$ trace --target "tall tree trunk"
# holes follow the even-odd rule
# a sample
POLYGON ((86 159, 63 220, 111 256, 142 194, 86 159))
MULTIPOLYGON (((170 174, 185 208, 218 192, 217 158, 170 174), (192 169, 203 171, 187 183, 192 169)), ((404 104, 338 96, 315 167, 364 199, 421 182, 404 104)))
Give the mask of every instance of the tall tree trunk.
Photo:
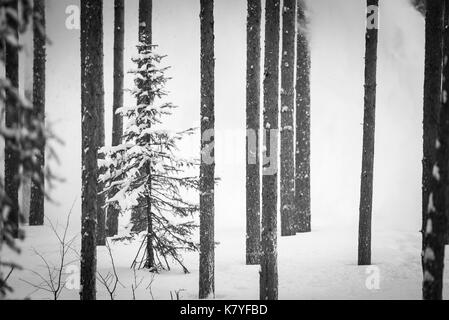
POLYGON ((295 88, 294 80, 295 64, 295 42, 296 0, 284 0, 282 13, 283 15, 283 25, 281 75, 281 172, 281 236, 291 236, 296 234, 297 226, 297 221, 295 221, 295 202, 295 182, 294 173, 295 169, 294 158, 294 123, 293 116, 294 112, 295 88))
MULTIPOLYGON (((101 38, 101 40, 98 44, 98 46, 101 46, 101 63, 96 66, 100 71, 97 75, 98 79, 96 80, 101 83, 98 85, 101 86, 101 97, 98 98, 98 111, 97 138, 98 136, 97 148, 105 147, 105 116, 104 101, 104 97, 103 58, 103 22, 102 20, 99 22, 101 25, 97 32, 101 38)), ((102 182, 98 182, 97 207, 97 246, 106 246, 106 222, 105 201, 105 197, 104 193, 100 192, 104 189, 104 185, 102 182)), ((101 168, 98 172, 98 175, 102 174, 101 168)))
MULTIPOLYGON (((445 245, 447 233, 449 193, 449 105, 448 97, 449 87, 448 79, 449 75, 448 54, 447 50, 449 37, 448 29, 444 30, 444 43, 445 51, 443 60, 441 60, 443 23, 442 15, 444 7, 447 16, 449 8, 449 1, 435 0, 427 3, 426 30, 426 36, 430 36, 426 39, 426 53, 428 49, 427 45, 434 45, 434 50, 440 53, 433 53, 426 62, 426 73, 431 71, 427 69, 431 64, 437 70, 436 65, 444 61, 443 72, 443 90, 441 95, 432 98, 434 104, 432 108, 439 114, 436 137, 432 145, 434 152, 433 156, 435 161, 432 166, 427 186, 428 198, 423 231, 424 238, 422 255, 423 271, 423 299, 428 300, 442 300, 445 245)), ((425 87, 425 90, 432 90, 437 95, 435 80, 435 88, 425 87)), ((430 98, 428 91, 425 98, 430 98)), ((426 107, 432 107, 425 102, 426 107)), ((436 72, 431 74, 437 76, 436 72)), ((440 74, 437 78, 441 78, 440 74)))
POLYGON ((262 249, 260 279, 260 300, 276 300, 278 296, 277 246, 277 205, 278 165, 277 161, 278 153, 278 122, 279 104, 278 100, 279 96, 279 53, 280 31, 280 0, 266 0, 265 39, 264 96, 264 135, 263 169, 262 188, 262 236, 261 245, 262 249))
MULTIPOLYGON (((114 22, 114 77, 113 110, 112 146, 117 146, 122 143, 123 131, 123 120, 122 116, 116 113, 118 109, 123 107, 124 73, 124 35, 125 31, 124 16, 124 0, 115 0, 114 5, 114 11, 115 15, 114 22)), ((107 236, 112 237, 118 234, 118 220, 120 209, 116 203, 112 205, 108 206, 107 215, 107 236)))
MULTIPOLYGON (((19 55, 20 64, 23 66, 18 69, 22 69, 22 75, 18 78, 23 77, 23 83, 18 85, 23 87, 18 89, 23 92, 25 99, 33 105, 33 72, 34 57, 33 46, 33 28, 28 28, 24 33, 19 35, 22 45, 19 55)), ((33 225, 30 220, 31 189, 32 180, 31 177, 22 177, 19 190, 19 211, 24 223, 28 223, 29 225, 33 225)), ((22 123, 27 120, 25 115, 22 113, 20 121, 22 123)), ((19 5, 19 11, 24 10, 19 5)))
MULTIPOLYGON (((426 40, 425 51, 424 99, 423 112, 423 140, 422 183, 422 230, 423 240, 422 247, 426 248, 425 239, 425 231, 427 226, 428 208, 433 166, 435 162, 435 142, 437 138, 439 112, 441 104, 442 63, 443 23, 443 11, 444 9, 443 0, 427 1, 425 36, 426 40)), ((422 264, 424 270, 424 261, 422 264)))
MULTIPOLYGON (((45 4, 45 0, 34 0, 34 12, 33 35, 34 51, 33 74, 33 104, 35 112, 38 118, 45 122, 45 102, 46 74, 46 40, 45 31, 46 25, 45 4)), ((43 181, 41 186, 32 183, 31 188, 30 212, 29 225, 44 225, 44 185, 45 181, 43 181)), ((45 146, 42 146, 37 160, 42 169, 45 165, 45 146)))
POLYGON ((215 293, 214 268, 215 259, 214 254, 215 241, 214 240, 214 206, 215 172, 215 163, 213 151, 214 141, 215 120, 214 101, 214 75, 215 69, 214 46, 214 0, 200 0, 201 11, 200 15, 201 33, 201 145, 200 184, 200 259, 199 282, 199 298, 202 299, 213 297, 215 293))
MULTIPOLYGON (((153 45, 152 40, 152 14, 153 0, 139 0, 139 42, 150 46, 153 45)), ((145 210, 142 208, 146 208, 146 212, 144 211, 144 215, 146 218, 147 233, 146 250, 146 258, 145 267, 149 269, 153 268, 155 265, 153 249, 153 226, 151 212, 151 200, 147 197, 139 206, 140 209, 137 210, 133 213, 141 217, 143 212, 139 212, 139 210, 145 210)), ((151 167, 146 168, 148 174, 151 174, 151 167)), ((151 194, 151 180, 148 189, 149 188, 151 194)), ((142 101, 138 101, 138 104, 142 104, 142 101)))
MULTIPOLYGON (((449 0, 444 0, 444 14, 443 37, 443 57, 449 56, 449 0)), ((447 82, 446 81, 447 77, 449 76, 448 71, 449 73, 449 70, 444 63, 448 63, 444 60, 445 59, 447 58, 443 58, 443 81, 447 82)), ((447 230, 445 238, 445 244, 448 245, 449 243, 449 210, 447 210, 446 213, 448 215, 447 220, 447 230)), ((446 90, 446 92, 449 92, 445 87, 445 85, 443 82, 442 90, 446 90)), ((444 94, 444 92, 441 93, 444 94)), ((444 98, 444 96, 441 97, 444 98)))
POLYGON ((372 24, 373 21, 378 22, 378 0, 367 0, 367 18, 366 41, 365 74, 364 123, 363 132, 363 151, 362 160, 361 189, 359 225, 358 254, 358 265, 371 265, 371 230, 372 208, 373 186, 374 153, 375 141, 375 122, 376 100, 376 82, 378 30, 377 25, 372 24))
POLYGON ((81 290, 80 294, 81 300, 96 300, 96 231, 98 203, 98 171, 97 156, 99 139, 97 130, 100 125, 104 94, 103 81, 103 0, 81 0, 81 95, 82 117, 82 207, 81 254, 81 290))
MULTIPOLYGON (((20 183, 16 175, 18 173, 19 165, 19 153, 11 147, 12 142, 10 139, 6 139, 5 144, 5 191, 11 202, 11 210, 8 218, 14 229, 12 233, 14 238, 18 238, 19 234, 19 202, 18 195, 20 183)), ((5 57, 5 73, 6 77, 14 88, 19 88, 19 56, 17 48, 6 42, 5 57)), ((7 128, 17 128, 19 125, 19 112, 14 99, 11 94, 7 94, 5 104, 5 123, 7 128)), ((18 29, 17 22, 12 20, 11 16, 7 14, 7 24, 10 26, 15 26, 15 32, 18 40, 18 29)), ((18 0, 13 0, 8 4, 8 8, 18 13, 18 0)))
POLYGON ((305 14, 306 6, 304 0, 297 0, 297 50, 296 73, 296 131, 295 138, 296 142, 295 165, 295 209, 297 225, 297 232, 311 232, 311 208, 310 181, 311 177, 310 166, 311 146, 310 148, 311 105, 310 82, 311 59, 307 33, 307 20, 305 14))
POLYGON ((260 118, 260 81, 261 51, 261 15, 262 13, 261 0, 248 0, 247 33, 247 74, 246 113, 247 117, 246 166, 246 258, 246 264, 251 265, 259 264, 260 248, 260 167, 259 152, 260 118))

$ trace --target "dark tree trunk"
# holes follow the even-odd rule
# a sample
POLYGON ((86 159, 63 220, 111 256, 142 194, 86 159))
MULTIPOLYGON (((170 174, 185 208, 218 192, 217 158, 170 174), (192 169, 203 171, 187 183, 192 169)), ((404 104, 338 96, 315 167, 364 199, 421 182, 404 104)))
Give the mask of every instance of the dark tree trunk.
POLYGON ((98 168, 97 164, 98 142, 98 129, 100 125, 104 94, 103 81, 103 23, 103 0, 81 0, 81 95, 82 117, 82 207, 81 254, 81 300, 96 300, 96 233, 98 201, 98 168))
POLYGON ((298 228, 295 219, 295 206, 294 202, 295 194, 295 181, 294 174, 295 170, 294 157, 294 123, 293 116, 294 112, 295 88, 294 80, 295 64, 295 42, 296 0, 284 0, 283 5, 283 25, 281 75, 281 172, 281 236, 290 236, 295 235, 298 228))
POLYGON ((247 135, 246 153, 247 158, 246 167, 246 240, 246 264, 251 265, 259 264, 260 248, 260 165, 259 152, 260 118, 260 85, 261 45, 260 41, 261 35, 261 0, 248 0, 247 33, 247 91, 246 95, 247 135))
MULTIPOLYGON (((34 10, 33 39, 34 44, 33 75, 33 104, 35 112, 38 118, 45 122, 45 81, 46 77, 45 73, 46 67, 46 41, 45 30, 46 26, 45 9, 45 0, 34 0, 34 10)), ((29 225, 44 225, 44 199, 45 181, 43 181, 41 186, 32 183, 31 188, 30 210, 29 225)), ((42 146, 37 160, 42 169, 45 165, 45 146, 42 146)))
POLYGON ((151 168, 152 167, 148 166, 147 171, 148 177, 149 175, 147 188, 148 190, 148 195, 146 199, 146 208, 147 224, 146 259, 145 266, 147 269, 154 270, 155 266, 154 252, 153 243, 153 231, 152 216, 151 209, 152 211, 151 197, 152 187, 151 172, 151 168))
MULTIPOLYGON (((432 166, 428 182, 428 194, 423 233, 423 249, 422 253, 423 273, 423 300, 441 300, 443 289, 443 277, 445 246, 447 231, 449 196, 449 177, 448 173, 449 159, 449 104, 447 95, 449 91, 449 84, 447 80, 449 76, 449 70, 447 50, 449 36, 447 28, 444 32, 444 47, 443 86, 442 99, 440 100, 441 94, 435 97, 433 108, 439 115, 436 137, 432 145, 434 152, 434 162, 432 166)), ((427 8, 426 36, 431 37, 426 39, 426 51, 428 45, 435 45, 434 50, 440 52, 426 60, 426 75, 430 63, 437 71, 436 65, 442 63, 442 44, 443 40, 441 36, 443 23, 442 15, 444 6, 447 14, 449 1, 436 0, 428 3, 427 8)), ((433 89, 437 93, 435 80, 435 88, 425 87, 425 91, 433 89)), ((424 97, 429 98, 429 92, 424 97)))
MULTIPOLYGON (((140 43, 148 45, 152 45, 152 0, 139 0, 139 20, 138 39, 140 43)), ((137 208, 132 211, 132 221, 139 221, 141 217, 146 215, 145 211, 146 201, 142 199, 137 208)), ((137 225, 136 223, 132 230, 138 232, 143 230, 137 230, 137 225)), ((138 104, 142 104, 143 102, 140 98, 137 102, 138 104)), ((151 225, 147 223, 147 228, 151 225)))
MULTIPOLYGON (((11 210, 8 217, 9 220, 13 229, 12 232, 14 238, 18 238, 19 234, 19 208, 18 195, 20 182, 16 175, 17 175, 19 167, 19 153, 11 147, 14 142, 9 139, 5 139, 5 191, 11 202, 11 210)), ((17 48, 7 43, 6 42, 5 57, 5 71, 6 77, 14 88, 19 88, 19 56, 17 48)), ((5 124, 7 128, 17 128, 19 125, 19 119, 20 115, 14 97, 7 93, 5 104, 5 124)), ((8 8, 18 13, 18 0, 13 0, 8 4, 8 8)), ((18 39, 18 27, 16 22, 8 15, 7 17, 9 26, 15 26, 15 31, 18 39)))
MULTIPOLYGON (((123 131, 123 117, 115 112, 119 109, 123 107, 124 73, 124 35, 125 31, 124 18, 124 0, 115 0, 114 5, 115 18, 114 19, 114 77, 113 110, 112 146, 117 146, 122 143, 123 131)), ((107 236, 112 237, 118 234, 118 219, 120 210, 117 204, 108 206, 107 214, 107 236)))
POLYGON ((200 193, 200 246, 199 299, 205 299, 215 296, 214 265, 215 261, 214 254, 214 209, 215 167, 214 154, 208 154, 207 151, 214 143, 215 114, 214 107, 214 75, 215 69, 214 46, 214 0, 200 0, 201 8, 200 18, 201 30, 201 138, 200 193))
POLYGON ((278 296, 277 246, 277 205, 278 165, 277 161, 278 151, 278 122, 279 104, 278 100, 279 96, 279 53, 280 31, 280 0, 266 0, 265 51, 264 84, 264 130, 267 131, 264 135, 264 139, 262 191, 262 236, 261 245, 262 249, 260 279, 260 300, 276 300, 278 296), (269 163, 270 158, 276 163, 269 163))
POLYGON ((423 248, 425 248, 425 233, 427 222, 430 187, 432 179, 432 170, 435 163, 435 142, 437 138, 439 112, 441 104, 442 63, 443 23, 443 8, 444 10, 443 0, 436 0, 427 2, 426 21, 426 28, 425 35, 426 39, 425 52, 424 98, 423 115, 423 134, 422 189, 422 222, 423 248))
MULTIPOLYGON (((101 42, 98 43, 98 46, 101 46, 101 58, 102 59, 98 58, 98 64, 96 64, 96 68, 100 71, 97 75, 97 81, 100 82, 98 86, 101 86, 101 93, 99 93, 98 102, 97 106, 98 108, 97 138, 98 136, 97 148, 105 147, 105 121, 104 98, 104 91, 103 64, 103 22, 102 20, 98 23, 102 25, 100 25, 98 31, 99 37, 101 37, 101 42)), ((106 246, 106 222, 105 201, 105 197, 104 193, 100 192, 97 195, 97 246, 106 246)), ((104 188, 103 182, 98 182, 98 191, 102 191, 104 188)), ((98 170, 98 175, 102 174, 102 170, 98 170)))
MULTIPOLYGON (((146 246, 146 257, 145 268, 151 269, 155 266, 153 246, 153 224, 151 212, 151 199, 148 197, 139 204, 139 209, 134 212, 137 216, 146 216, 147 237, 146 246), (142 212, 138 210, 147 210, 142 212)), ((148 45, 153 45, 152 40, 152 14, 153 0, 139 0, 139 42, 148 45)), ((147 174, 151 175, 151 167, 146 168, 147 174)), ((148 188, 151 195, 151 180, 149 180, 148 188)), ((138 105, 144 103, 143 101, 138 101, 138 105)), ((154 100, 152 96, 150 100, 154 100)))
POLYGON ((367 7, 366 53, 365 62, 365 88, 364 111, 363 144, 361 184, 361 189, 359 225, 358 254, 358 265, 371 265, 371 230, 372 208, 373 186, 374 153, 375 141, 375 122, 376 100, 376 81, 377 59, 377 53, 378 33, 377 26, 373 27, 367 20, 374 15, 377 20, 377 8, 374 12, 369 6, 376 6, 378 9, 378 0, 367 0, 367 7))
POLYGON ((296 142, 295 165, 295 197, 297 232, 311 232, 311 207, 310 184, 310 158, 311 154, 310 141, 311 110, 310 81, 311 60, 307 34, 306 35, 307 25, 305 14, 306 9, 304 0, 297 0, 297 35, 296 88, 296 133, 295 138, 296 142))
POLYGON ((153 0, 139 0, 139 42, 147 44, 152 46, 152 14, 153 0))
MULTIPOLYGON (((444 0, 444 14, 443 37, 443 57, 445 57, 449 56, 449 0, 444 0)), ((445 238, 445 244, 448 245, 449 243, 449 210, 446 211, 447 219, 447 230, 445 238)), ((446 59, 447 58, 443 58, 443 79, 446 83, 446 80, 449 75, 449 70, 446 66, 445 63, 446 63, 444 59, 446 59)), ((449 84, 443 84, 442 90, 449 92, 449 90, 444 86, 449 84)), ((441 93, 444 94, 444 92, 441 93)))

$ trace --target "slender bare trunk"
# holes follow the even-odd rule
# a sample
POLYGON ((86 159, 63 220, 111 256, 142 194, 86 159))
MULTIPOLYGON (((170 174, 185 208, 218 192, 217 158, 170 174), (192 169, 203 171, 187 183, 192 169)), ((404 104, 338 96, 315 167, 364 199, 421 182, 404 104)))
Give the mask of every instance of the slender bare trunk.
MULTIPOLYGON (((99 28, 97 29, 98 37, 101 37, 101 40, 98 44, 100 52, 98 58, 98 64, 96 67, 99 72, 96 80, 98 83, 99 88, 97 106, 98 110, 97 137, 98 137, 97 148, 105 147, 105 115, 104 102, 103 57, 103 22, 102 20, 98 22, 99 28)), ((104 188, 104 184, 102 182, 98 182, 97 207, 97 246, 106 246, 106 223, 105 200, 105 195, 101 192, 104 188)), ((100 168, 98 175, 103 173, 100 168)))
MULTIPOLYGON (((118 109, 123 107, 124 74, 124 35, 125 31, 124 18, 124 0, 115 0, 114 5, 115 18, 114 19, 114 77, 113 110, 112 146, 117 146, 122 143, 123 131, 123 120, 122 116, 116 113, 118 109)), ((112 237, 118 234, 118 220, 120 209, 116 203, 107 207, 107 235, 112 237)))
POLYGON ((310 51, 307 33, 307 20, 305 14, 306 9, 304 0, 297 0, 297 31, 296 86, 296 133, 295 138, 296 142, 295 161, 295 209, 297 225, 297 232, 311 232, 311 185, 310 181, 311 177, 310 163, 311 151, 310 141, 311 111, 310 77, 311 63, 310 51))
POLYGON ((248 0, 247 33, 247 94, 246 92, 247 137, 246 152, 247 150, 246 175, 246 262, 249 265, 254 265, 259 263, 260 248, 260 161, 259 153, 260 119, 260 87, 261 45, 260 41, 261 35, 261 15, 262 13, 261 0, 248 0))
MULTIPOLYGON (((429 131, 425 132, 433 135, 434 140, 427 136, 425 149, 429 152, 434 151, 426 158, 429 171, 426 180, 426 208, 423 208, 423 243, 422 254, 423 276, 423 300, 441 300, 443 289, 443 277, 445 246, 447 231, 447 211, 449 184, 448 168, 449 162, 449 106, 447 96, 449 89, 449 84, 446 80, 449 75, 448 57, 446 49, 443 60, 443 10, 448 1, 436 0, 427 2, 426 27, 426 51, 424 108, 426 112, 425 117, 435 116, 432 120, 426 117, 424 123, 429 131), (443 71, 443 91, 441 91, 441 71, 443 71), (440 69, 444 60, 444 70, 440 69)), ((444 29, 445 39, 448 39, 448 31, 444 29)), ((445 49, 449 46, 445 40, 445 49)))
POLYGON ((151 174, 151 169, 148 165, 147 171, 148 177, 149 175, 147 188, 148 195, 146 199, 146 204, 147 220, 148 225, 147 226, 147 234, 146 253, 146 257, 145 268, 152 270, 155 266, 154 252, 153 243, 153 225, 152 216, 151 209, 152 211, 151 196, 152 183, 151 174))
POLYGON ((424 240, 427 221, 427 213, 430 190, 430 183, 432 179, 432 171, 435 160, 435 143, 437 136, 439 111, 441 103, 442 66, 443 18, 443 0, 436 0, 434 1, 429 1, 426 13, 426 27, 425 36, 426 40, 425 51, 424 99, 423 112, 423 149, 422 172, 422 222, 423 248, 425 247, 424 240))
MULTIPOLYGON (((16 175, 18 173, 19 165, 19 153, 12 146, 13 142, 8 137, 5 141, 5 191, 11 203, 11 210, 8 218, 13 228, 12 233, 14 238, 18 238, 19 234, 19 202, 18 195, 20 183, 16 175)), ((6 42, 5 57, 5 73, 6 77, 14 88, 19 88, 19 56, 17 48, 6 42)), ((7 94, 5 104, 5 124, 7 128, 17 128, 19 125, 19 112, 14 99, 11 94, 7 94)), ((12 20, 12 16, 7 14, 7 24, 10 26, 15 26, 15 32, 18 39, 18 27, 16 22, 12 20)), ((8 5, 9 9, 18 12, 18 0, 12 0, 8 5)))
POLYGON ((265 50, 264 85, 264 130, 267 132, 264 135, 264 142, 263 163, 264 165, 262 183, 262 227, 261 250, 260 293, 260 300, 277 300, 278 296, 277 246, 277 205, 278 165, 277 161, 278 151, 278 122, 279 104, 278 100, 279 96, 279 53, 280 31, 280 0, 266 0, 265 50))
POLYGON ((81 0, 81 95, 82 117, 82 207, 81 254, 81 290, 80 294, 81 300, 96 300, 96 250, 97 238, 96 233, 97 229, 98 197, 98 145, 99 141, 97 129, 100 125, 104 94, 103 77, 103 4, 103 0, 81 0))
POLYGON ((295 83, 294 79, 295 65, 295 42, 296 0, 284 0, 282 13, 283 15, 283 25, 281 73, 281 171, 281 236, 291 236, 296 234, 297 228, 297 221, 295 221, 295 181, 294 174, 295 170, 294 159, 294 119, 295 83))
POLYGON ((199 282, 199 298, 203 299, 214 297, 215 293, 214 269, 215 257, 214 253, 215 249, 214 230, 214 202, 215 180, 215 163, 213 149, 210 154, 207 151, 214 143, 215 114, 214 107, 214 75, 215 69, 214 46, 214 0, 200 0, 201 10, 200 16, 201 32, 201 138, 200 193, 200 259, 199 282))
POLYGON ((374 154, 375 138, 376 85, 377 55, 378 31, 377 26, 373 26, 369 19, 374 17, 375 21, 378 21, 378 0, 367 0, 367 19, 366 42, 365 73, 365 92, 363 142, 362 166, 361 181, 361 189, 359 225, 358 254, 358 265, 371 265, 371 231, 372 209, 373 185, 374 154))
MULTIPOLYGON (((34 17, 33 32, 34 52, 33 75, 33 105, 37 117, 45 123, 45 107, 46 73, 46 40, 45 31, 46 29, 45 0, 34 0, 34 17)), ((30 225, 44 225, 44 197, 45 181, 41 181, 41 186, 31 183, 30 217, 29 220, 30 225)), ((38 163, 42 169, 45 165, 45 146, 42 147, 37 158, 38 163)))

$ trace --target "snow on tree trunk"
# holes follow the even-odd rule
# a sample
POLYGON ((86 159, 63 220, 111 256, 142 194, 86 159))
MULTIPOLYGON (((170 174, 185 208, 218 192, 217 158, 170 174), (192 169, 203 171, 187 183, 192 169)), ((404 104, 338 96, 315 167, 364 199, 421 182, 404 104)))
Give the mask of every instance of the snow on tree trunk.
POLYGON ((378 30, 376 25, 378 17, 378 0, 367 0, 367 7, 366 51, 365 62, 365 90, 364 109, 363 142, 362 167, 361 180, 359 224, 358 255, 358 265, 371 265, 371 230, 372 210, 373 188, 374 152, 375 140, 375 122, 376 100, 376 81, 377 59, 378 30))
POLYGON ((443 18, 443 0, 437 0, 433 1, 429 1, 427 5, 425 35, 426 40, 425 51, 424 97, 423 114, 423 150, 422 173, 422 221, 423 249, 425 246, 425 232, 427 224, 428 209, 433 166, 435 162, 435 142, 437 138, 438 122, 438 118, 441 101, 442 68, 443 18))
MULTIPOLYGON (((422 259, 423 267, 423 300, 441 300, 443 289, 443 277, 445 245, 448 228, 447 205, 449 197, 449 104, 448 100, 449 84, 447 80, 449 76, 448 54, 447 50, 449 37, 448 29, 444 29, 444 56, 442 61, 442 42, 443 22, 442 15, 444 6, 447 16, 449 8, 449 1, 436 0, 427 4, 426 31, 428 45, 434 45, 434 49, 440 53, 426 59, 426 74, 429 64, 435 67, 443 61, 443 83, 442 92, 433 100, 435 115, 440 114, 436 130, 436 138, 432 145, 434 150, 434 162, 428 182, 428 198, 424 224, 422 259)), ((426 86, 426 90, 433 89, 426 86)), ((437 94, 435 82, 435 92, 437 94)))
POLYGON ((265 37, 265 55, 264 78, 264 131, 265 131, 263 144, 264 148, 263 157, 262 200, 262 227, 261 250, 260 293, 260 300, 276 300, 278 296, 277 246, 277 205, 278 165, 277 161, 278 151, 278 122, 279 104, 278 100, 279 96, 279 51, 280 29, 280 0, 266 0, 265 37), (274 163, 269 163, 270 159, 274 159, 274 163))
POLYGON ((81 0, 81 96, 82 118, 82 205, 81 254, 81 290, 80 294, 81 300, 96 300, 96 241, 98 202, 98 158, 97 154, 99 139, 98 129, 100 125, 104 92, 102 79, 103 75, 103 38, 102 34, 103 2, 98 0, 81 0))
POLYGON ((260 115, 260 87, 261 45, 260 41, 261 35, 261 0, 248 0, 247 33, 247 79, 246 110, 247 122, 246 161, 246 264, 251 265, 259 264, 260 246, 260 159, 259 155, 260 115))
POLYGON ((293 118, 294 112, 295 87, 294 83, 295 61, 295 42, 296 0, 284 0, 282 13, 283 15, 283 25, 282 29, 283 35, 282 39, 281 82, 281 186, 281 236, 291 236, 296 234, 297 227, 295 219, 295 207, 294 203, 295 191, 295 182, 294 173, 295 169, 294 160, 294 122, 293 118))
POLYGON ((200 244, 199 299, 206 299, 215 296, 215 291, 214 266, 215 262, 214 217, 215 164, 213 146, 214 146, 215 122, 214 99, 214 75, 215 69, 214 46, 214 0, 200 0, 201 50, 201 151, 200 178, 200 244))
MULTIPOLYGON (((34 0, 34 15, 33 34, 34 52, 33 75, 33 101, 35 116, 45 123, 45 99, 46 77, 45 73, 46 67, 46 41, 45 30, 46 26, 45 7, 45 0, 34 0)), ((44 225, 44 181, 42 181, 42 187, 35 183, 31 183, 30 215, 29 222, 30 225, 44 225)), ((40 168, 44 168, 45 164, 45 147, 43 145, 37 158, 40 168)))
MULTIPOLYGON (((5 183, 5 190, 11 202, 11 209, 8 220, 10 221, 13 229, 12 233, 14 238, 18 238, 19 234, 19 202, 18 195, 20 183, 16 176, 19 168, 19 152, 13 149, 14 142, 9 137, 5 141, 5 175, 4 179, 5 183)), ((19 88, 19 54, 17 49, 8 42, 6 42, 5 55, 5 73, 6 77, 14 88, 19 88)), ((7 128, 18 128, 20 114, 17 107, 16 107, 14 98, 12 94, 8 93, 6 97, 5 106, 5 124, 7 128)), ((14 27, 14 33, 18 39, 18 29, 17 24, 10 15, 7 15, 7 24, 14 27)), ((18 0, 13 0, 7 5, 8 9, 18 12, 18 0)))
POLYGON ((310 107, 311 103, 310 90, 310 77, 311 63, 310 52, 307 33, 307 20, 305 14, 306 7, 304 0, 297 0, 297 41, 296 74, 296 131, 295 138, 296 142, 295 161, 295 211, 297 223, 297 232, 311 232, 311 207, 310 184, 311 175, 310 174, 310 158, 311 154, 310 143, 310 127, 311 123, 310 107))
MULTIPOLYGON (((124 0, 115 0, 114 5, 114 12, 115 16, 114 21, 114 71, 113 116, 112 141, 112 146, 117 146, 122 143, 123 131, 123 117, 119 114, 117 114, 117 110, 123 107, 124 73, 124 35, 125 31, 124 18, 124 0)), ((107 235, 112 237, 118 234, 118 219, 120 210, 116 204, 112 204, 107 207, 107 235)))

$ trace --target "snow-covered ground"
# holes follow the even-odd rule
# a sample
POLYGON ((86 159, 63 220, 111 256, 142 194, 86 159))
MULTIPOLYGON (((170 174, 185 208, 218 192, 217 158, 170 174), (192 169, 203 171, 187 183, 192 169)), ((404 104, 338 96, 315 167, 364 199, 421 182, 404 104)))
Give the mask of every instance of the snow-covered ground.
MULTIPOLYGON (((312 233, 279 239, 279 299, 421 299, 421 289, 422 275, 420 257, 421 236, 418 232, 413 233, 390 230, 379 230, 373 232, 373 267, 357 266, 357 227, 318 227, 312 233)), ((136 299, 171 299, 170 293, 180 292, 181 299, 196 299, 198 292, 198 254, 193 253, 185 255, 185 263, 191 273, 185 275, 180 268, 175 266, 172 271, 162 272, 154 276, 146 271, 137 271, 135 280, 130 264, 138 249, 137 244, 125 244, 119 243, 112 246, 114 259, 121 284, 117 290, 116 299, 132 299, 132 285, 136 279, 141 284, 136 291, 136 299), (151 290, 147 288, 152 280, 151 290)), ((216 299, 258 299, 259 278, 258 274, 259 266, 246 266, 244 258, 244 230, 228 229, 218 233, 217 240, 219 244, 216 250, 216 299)), ((28 238, 19 261, 26 267, 41 273, 45 278, 46 270, 45 265, 34 252, 34 247, 50 262, 57 264, 59 256, 57 242, 50 229, 43 234, 38 228, 27 228, 28 238)), ((11 274, 10 282, 16 290, 12 297, 20 298, 29 297, 33 299, 51 299, 51 295, 43 291, 33 292, 34 288, 25 282, 40 283, 38 277, 28 269, 11 274)), ((106 248, 99 248, 98 253, 98 271, 104 275, 113 270, 106 248)), ((61 299, 79 299, 76 282, 71 281, 61 294, 61 299)), ((104 287, 98 284, 98 299, 110 299, 104 287)), ((78 262, 75 262, 65 270, 72 272, 77 270, 78 262)), ((445 276, 445 286, 449 286, 449 277, 445 276)), ((448 290, 445 290, 445 297, 449 297, 448 290)))

